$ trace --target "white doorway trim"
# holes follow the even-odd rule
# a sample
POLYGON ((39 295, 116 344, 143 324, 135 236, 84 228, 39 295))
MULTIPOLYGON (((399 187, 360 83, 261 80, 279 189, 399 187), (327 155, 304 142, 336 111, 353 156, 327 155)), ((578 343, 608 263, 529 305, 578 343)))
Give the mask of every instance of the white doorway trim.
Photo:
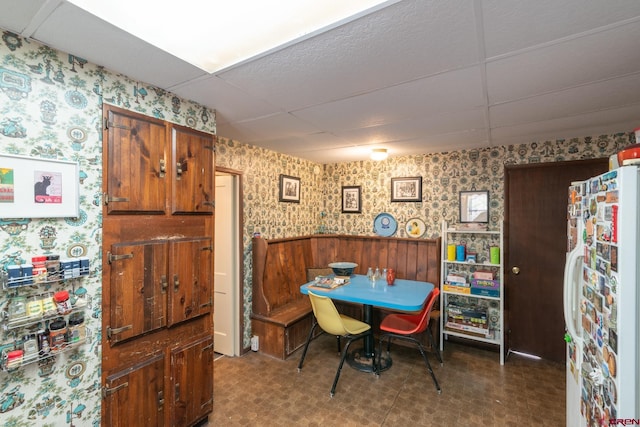
POLYGON ((231 169, 216 167, 216 196, 214 272, 214 351, 230 356, 237 356, 242 353, 243 309, 243 248, 242 231, 243 227, 242 186, 242 173, 231 169))

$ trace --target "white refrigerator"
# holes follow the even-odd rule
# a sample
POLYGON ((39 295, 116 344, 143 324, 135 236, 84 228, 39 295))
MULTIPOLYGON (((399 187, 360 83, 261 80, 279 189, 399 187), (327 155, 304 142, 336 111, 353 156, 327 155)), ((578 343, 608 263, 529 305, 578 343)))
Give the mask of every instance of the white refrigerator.
POLYGON ((640 183, 639 166, 624 166, 585 181, 574 183, 569 187, 568 214, 568 248, 564 281, 564 310, 566 327, 567 355, 566 392, 567 426, 600 426, 640 424, 640 303, 640 183))

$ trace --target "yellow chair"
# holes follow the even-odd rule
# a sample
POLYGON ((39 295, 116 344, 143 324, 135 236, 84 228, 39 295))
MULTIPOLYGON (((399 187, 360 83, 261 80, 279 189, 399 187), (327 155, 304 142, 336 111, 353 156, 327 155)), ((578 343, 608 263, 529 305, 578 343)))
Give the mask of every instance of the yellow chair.
POLYGON ((310 291, 308 295, 312 304, 315 320, 308 337, 298 367, 298 372, 301 371, 305 357, 316 327, 319 326, 325 332, 339 338, 343 337, 347 339, 347 343, 342 351, 341 358, 330 393, 333 398, 339 378, 350 344, 355 340, 363 338, 366 336, 372 336, 371 326, 368 324, 339 313, 331 299, 327 297, 318 295, 310 291))

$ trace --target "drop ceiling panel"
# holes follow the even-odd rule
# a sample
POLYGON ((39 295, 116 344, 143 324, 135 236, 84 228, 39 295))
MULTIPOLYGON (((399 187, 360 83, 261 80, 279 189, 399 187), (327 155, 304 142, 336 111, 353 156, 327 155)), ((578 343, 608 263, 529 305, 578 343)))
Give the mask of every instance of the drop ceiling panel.
POLYGON ((133 79, 164 88, 204 75, 203 71, 103 21, 75 6, 64 2, 34 31, 33 37, 53 47, 83 58, 133 79))
POLYGON ((497 103, 612 78, 630 73, 640 72, 640 50, 637 45, 640 38, 640 20, 629 24, 543 48, 529 51, 519 55, 487 63, 487 85, 490 103, 497 103), (523 76, 532 76, 524 79, 523 76))
POLYGON ((499 145, 569 138, 590 136, 623 132, 630 132, 639 125, 640 109, 640 103, 607 110, 568 117, 556 118, 534 123, 524 123, 512 126, 497 128, 492 130, 492 140, 499 145))
POLYGON ((579 33, 591 31, 595 28, 640 16, 640 3, 636 0, 596 1, 572 0, 518 0, 514 1, 496 0, 482 0, 482 13, 486 54, 489 58, 570 36, 579 33))
POLYGON ((169 88, 171 91, 181 97, 206 105, 216 108, 217 118, 224 123, 230 120, 237 122, 252 118, 266 116, 281 112, 278 107, 243 91, 233 86, 214 76, 208 76, 169 88))
POLYGON ((500 127, 513 125, 521 123, 542 122, 542 121, 611 109, 623 105, 630 105, 640 102, 640 73, 629 76, 593 84, 586 90, 582 87, 577 87, 558 92, 551 93, 508 103, 492 106, 489 111, 492 127, 500 127))
POLYGON ((485 129, 485 109, 475 109, 452 113, 418 117, 409 120, 405 120, 384 125, 343 131, 336 131, 336 135, 340 136, 347 140, 359 143, 368 141, 380 143, 406 140, 416 138, 456 132, 485 129))
POLYGON ((284 138, 292 136, 297 136, 316 133, 322 130, 309 124, 287 113, 277 113, 272 115, 251 120, 244 121, 241 123, 244 128, 259 135, 261 139, 268 140, 276 138, 284 138))
POLYGON ((351 23, 282 50, 222 73, 220 77, 245 90, 283 106, 285 110, 290 111, 367 92, 372 90, 448 70, 477 63, 478 58, 473 9, 466 0, 442 1, 407 0, 395 4, 351 23))
POLYGON ((418 80, 408 83, 358 96, 297 111, 295 115, 323 129, 344 130, 379 125, 415 117, 423 117, 461 110, 476 108, 484 104, 481 77, 479 67, 473 67, 418 80))
POLYGON ((43 0, 20 0, 20 6, 16 7, 16 0, 0 0, 0 10, 3 10, 0 14, 0 28, 9 30, 18 34, 21 34, 29 25, 42 7, 47 3, 55 3, 55 2, 43 0))

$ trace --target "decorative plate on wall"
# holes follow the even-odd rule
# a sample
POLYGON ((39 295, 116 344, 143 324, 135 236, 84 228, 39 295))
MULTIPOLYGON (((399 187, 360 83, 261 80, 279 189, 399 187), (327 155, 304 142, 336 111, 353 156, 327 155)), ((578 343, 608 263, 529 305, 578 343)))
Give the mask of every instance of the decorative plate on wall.
POLYGON ((408 237, 417 238, 421 237, 426 231, 426 224, 422 219, 418 218, 410 218, 405 225, 405 230, 408 236, 408 237))
POLYGON ((374 232, 380 236, 384 237, 388 237, 393 235, 396 231, 398 225, 396 220, 391 214, 385 213, 381 213, 374 219, 374 232))

